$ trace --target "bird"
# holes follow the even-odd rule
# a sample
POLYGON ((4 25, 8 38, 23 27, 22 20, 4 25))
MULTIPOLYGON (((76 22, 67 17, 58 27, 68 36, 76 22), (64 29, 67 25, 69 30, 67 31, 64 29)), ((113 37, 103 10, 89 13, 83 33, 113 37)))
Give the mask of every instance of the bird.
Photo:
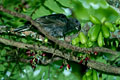
MULTIPOLYGON (((66 35, 68 33, 75 30, 79 31, 81 29, 81 25, 79 21, 75 18, 67 18, 66 15, 62 14, 50 14, 52 15, 48 15, 40 17, 35 19, 34 21, 40 24, 44 30, 48 32, 49 34, 50 35, 56 37, 62 37, 66 35)), ((30 29, 31 27, 29 26, 33 26, 29 23, 24 24, 26 25, 17 28, 12 31, 17 32, 22 32, 30 29)))

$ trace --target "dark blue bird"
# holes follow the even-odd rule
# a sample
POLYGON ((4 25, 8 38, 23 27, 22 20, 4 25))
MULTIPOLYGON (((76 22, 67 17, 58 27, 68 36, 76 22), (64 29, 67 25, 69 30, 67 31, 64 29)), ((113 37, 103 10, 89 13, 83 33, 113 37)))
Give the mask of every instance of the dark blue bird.
MULTIPOLYGON (((62 37, 66 34, 74 30, 75 30, 79 31, 81 28, 80 22, 76 19, 74 18, 68 18, 63 14, 54 14, 45 16, 35 19, 35 21, 41 25, 45 31, 47 31, 51 36, 58 37, 62 37)), ((31 26, 30 28, 31 24, 27 24, 24 26, 22 26, 16 29, 14 29, 14 32, 21 32, 27 30, 31 28, 31 26)))

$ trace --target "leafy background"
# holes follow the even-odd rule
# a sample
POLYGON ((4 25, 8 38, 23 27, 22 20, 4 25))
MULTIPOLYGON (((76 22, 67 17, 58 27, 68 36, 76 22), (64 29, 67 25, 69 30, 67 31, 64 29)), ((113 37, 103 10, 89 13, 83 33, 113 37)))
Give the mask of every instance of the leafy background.
MULTIPOLYGON (((6 8, 10 10, 14 11, 30 16, 34 19, 35 19, 42 16, 47 15, 54 13, 62 13, 68 16, 73 16, 81 21, 82 25, 83 24, 89 21, 89 16, 90 14, 94 15, 99 19, 101 20, 104 17, 106 17, 108 21, 112 22, 116 20, 119 16, 119 13, 114 9, 104 0, 100 1, 102 0, 24 0, 13 0, 11 3, 11 0, 0 0, 0 4, 1 4, 6 8)), ((29 63, 25 63, 19 62, 15 59, 12 60, 14 61, 9 61, 9 59, 14 58, 24 58, 22 57, 26 58, 26 56, 24 56, 26 50, 22 49, 18 49, 14 47, 8 46, 6 46, 2 44, 0 44, 0 79, 3 80, 46 80, 50 80, 47 78, 50 78, 52 80, 74 80, 72 79, 78 80, 82 79, 82 77, 87 70, 83 71, 82 69, 86 68, 85 67, 85 66, 72 62, 68 62, 71 66, 72 70, 70 73, 70 75, 66 76, 64 73, 65 69, 60 69, 58 68, 62 65, 62 61, 58 61, 45 66, 38 64, 34 71, 29 63), (17 52, 13 50, 19 50, 19 53, 21 54, 15 53, 17 52), (10 54, 10 52, 12 49, 14 53, 10 54), (16 55, 18 56, 14 56, 14 54, 16 55)), ((13 28, 23 25, 26 21, 22 19, 18 18, 2 12, 0 12, 0 25, 6 25, 10 27, 8 28, 15 27, 13 28)), ((29 37, 28 38, 22 37, 17 37, 14 35, 9 36, 8 34, 7 34, 0 35, 0 36, 7 39, 11 39, 17 41, 21 41, 25 43, 34 43, 36 40, 29 37)), ((103 80, 120 80, 120 77, 108 74, 102 74, 102 76, 103 80)), ((93 59, 106 63, 106 61, 102 56, 100 57, 93 58, 93 59)), ((43 43, 37 41, 36 43, 41 44, 43 43)), ((96 74, 100 74, 99 72, 96 74)))

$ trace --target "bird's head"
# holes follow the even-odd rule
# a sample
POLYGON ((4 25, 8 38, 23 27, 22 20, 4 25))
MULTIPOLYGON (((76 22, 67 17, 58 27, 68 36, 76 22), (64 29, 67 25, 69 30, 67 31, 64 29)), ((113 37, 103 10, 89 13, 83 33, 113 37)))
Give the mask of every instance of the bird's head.
POLYGON ((67 18, 69 19, 69 23, 71 28, 74 28, 79 31, 81 29, 81 25, 79 21, 75 18, 67 18))

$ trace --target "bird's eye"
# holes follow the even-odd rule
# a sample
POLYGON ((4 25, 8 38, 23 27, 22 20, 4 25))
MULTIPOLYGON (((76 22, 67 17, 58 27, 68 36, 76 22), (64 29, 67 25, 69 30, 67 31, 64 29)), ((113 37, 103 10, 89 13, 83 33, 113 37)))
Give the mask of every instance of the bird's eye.
POLYGON ((77 19, 75 22, 78 23, 77 19))

